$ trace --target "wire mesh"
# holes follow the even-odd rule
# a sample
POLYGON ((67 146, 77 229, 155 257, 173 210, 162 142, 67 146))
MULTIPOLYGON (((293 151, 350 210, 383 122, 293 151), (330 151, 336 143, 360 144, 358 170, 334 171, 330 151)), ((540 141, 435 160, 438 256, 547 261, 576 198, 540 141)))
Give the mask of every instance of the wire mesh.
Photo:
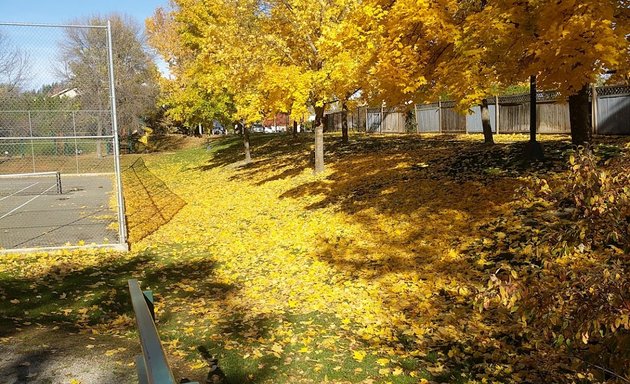
POLYGON ((5 175, 7 174, 0 175, 0 197, 17 196, 29 196, 45 194, 62 194, 63 190, 61 181, 60 172, 40 172, 38 173, 17 174, 5 175))
POLYGON ((133 243, 142 239, 156 231, 161 226, 169 222, 185 205, 185 201, 176 194, 159 178, 148 169, 142 158, 139 158, 130 166, 122 171, 122 178, 126 193, 125 200, 127 219, 127 226, 129 233, 129 241, 133 243))
POLYGON ((126 240, 121 191, 118 173, 118 153, 114 111, 112 107, 114 101, 113 76, 110 55, 109 26, 64 26, 0 23, 0 252, 32 249, 96 246, 122 247, 126 240), (58 174, 60 193, 50 193, 46 179, 51 173, 58 174))

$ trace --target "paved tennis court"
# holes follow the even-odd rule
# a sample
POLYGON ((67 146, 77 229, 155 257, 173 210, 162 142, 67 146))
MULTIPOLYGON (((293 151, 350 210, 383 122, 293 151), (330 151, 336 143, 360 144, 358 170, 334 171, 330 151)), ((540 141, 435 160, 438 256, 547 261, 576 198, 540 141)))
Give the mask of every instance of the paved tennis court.
POLYGON ((116 243, 118 238, 116 224, 117 220, 115 209, 111 206, 114 175, 61 175, 62 194, 58 194, 56 181, 44 181, 43 186, 33 185, 34 181, 0 180, 0 249, 47 247, 61 246, 66 244, 77 245, 81 242, 88 244, 116 243))

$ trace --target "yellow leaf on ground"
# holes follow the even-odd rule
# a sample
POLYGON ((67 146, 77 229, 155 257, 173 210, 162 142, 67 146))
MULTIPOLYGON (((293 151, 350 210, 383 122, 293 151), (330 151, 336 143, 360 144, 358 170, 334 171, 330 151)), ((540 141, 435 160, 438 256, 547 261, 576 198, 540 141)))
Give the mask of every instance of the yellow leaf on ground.
POLYGON ((361 362, 362 362, 366 355, 367 355, 365 351, 354 351, 353 354, 353 358, 358 361, 361 362))

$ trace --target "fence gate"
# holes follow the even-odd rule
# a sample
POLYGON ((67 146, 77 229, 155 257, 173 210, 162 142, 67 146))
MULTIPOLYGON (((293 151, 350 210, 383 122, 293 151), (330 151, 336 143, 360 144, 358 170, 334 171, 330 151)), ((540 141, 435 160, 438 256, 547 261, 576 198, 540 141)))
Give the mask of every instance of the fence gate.
POLYGON ((126 231, 119 160, 110 26, 47 25, 0 23, 0 253, 50 249, 93 247, 126 250, 126 231))

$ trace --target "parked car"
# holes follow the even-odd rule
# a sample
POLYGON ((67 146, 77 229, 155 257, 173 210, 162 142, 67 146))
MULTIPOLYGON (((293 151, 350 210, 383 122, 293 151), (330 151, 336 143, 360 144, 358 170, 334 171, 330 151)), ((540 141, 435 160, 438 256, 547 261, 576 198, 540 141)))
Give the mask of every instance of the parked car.
POLYGON ((226 130, 222 125, 222 124, 215 120, 213 123, 213 126, 211 132, 214 135, 222 135, 226 134, 226 130))
POLYGON ((260 133, 265 132, 265 129, 262 124, 258 123, 256 123, 251 126, 251 132, 260 133))
POLYGON ((271 125, 269 126, 265 126, 264 128, 264 132, 267 133, 275 133, 286 132, 286 128, 285 126, 271 125))

